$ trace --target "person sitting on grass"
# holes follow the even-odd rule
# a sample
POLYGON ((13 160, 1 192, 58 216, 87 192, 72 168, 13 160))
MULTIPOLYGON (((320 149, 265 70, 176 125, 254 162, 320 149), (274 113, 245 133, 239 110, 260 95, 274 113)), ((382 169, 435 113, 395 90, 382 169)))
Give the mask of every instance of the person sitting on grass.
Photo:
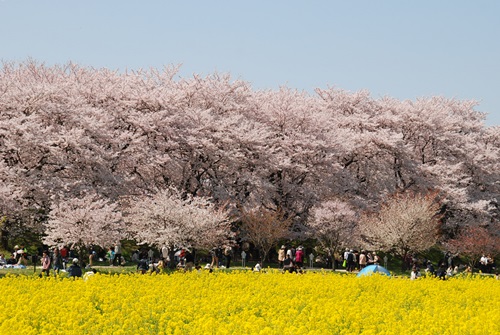
POLYGON ((254 267, 253 270, 255 272, 261 272, 262 268, 262 267, 260 259, 254 267))
POLYGON ((444 263, 441 263, 439 266, 438 271, 437 269, 436 275, 439 279, 444 280, 446 280, 447 279, 446 274, 446 269, 444 263))
POLYGON ((184 271, 188 271, 190 272, 193 270, 195 259, 194 255, 193 255, 189 249, 188 248, 185 252, 185 264, 184 271))
POLYGON ((294 272, 296 273, 297 271, 294 263, 292 260, 290 255, 288 253, 283 263, 283 273, 288 272, 292 273, 294 272))
POLYGON ((165 272, 164 271, 166 267, 163 259, 162 257, 160 260, 159 258, 158 264, 157 262, 155 266, 154 266, 157 273, 165 272))
POLYGON ((26 256, 26 253, 22 253, 19 257, 19 258, 17 262, 18 265, 22 265, 27 266, 28 264, 28 260, 26 256))
POLYGON ((6 264, 13 265, 17 264, 17 260, 14 255, 11 255, 9 259, 6 260, 6 264))
POLYGON ((72 264, 68 269, 68 274, 69 276, 74 278, 77 277, 82 277, 82 270, 78 263, 79 263, 79 260, 76 258, 74 258, 72 262, 72 264))
POLYGON ((97 273, 97 270, 96 269, 92 269, 89 271, 85 272, 85 274, 83 276, 83 280, 86 281, 91 277, 97 273))
POLYGON ((415 265, 414 265, 411 272, 410 278, 411 280, 415 280, 421 277, 420 271, 418 267, 415 265))
POLYGON ((146 255, 142 254, 139 261, 137 265, 137 271, 143 274, 147 273, 149 269, 148 259, 147 261, 146 255))

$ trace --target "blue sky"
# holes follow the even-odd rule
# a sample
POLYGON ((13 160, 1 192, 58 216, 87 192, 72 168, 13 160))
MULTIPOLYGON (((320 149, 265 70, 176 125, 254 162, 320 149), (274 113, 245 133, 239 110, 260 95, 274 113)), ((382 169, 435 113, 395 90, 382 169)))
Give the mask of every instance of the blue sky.
POLYGON ((74 62, 84 66, 117 69, 161 68, 165 65, 182 64, 179 76, 188 77, 194 74, 230 73, 233 78, 249 81, 254 89, 275 89, 282 85, 313 93, 314 88, 336 87, 350 91, 365 89, 375 98, 389 96, 404 100, 440 95, 450 98, 478 100, 477 110, 488 113, 486 125, 500 125, 500 1, 425 0, 417 1, 293 1, 129 1, 125 0, 47 1, 0 0, 0 59, 4 61, 22 61, 31 58, 48 65, 74 62))

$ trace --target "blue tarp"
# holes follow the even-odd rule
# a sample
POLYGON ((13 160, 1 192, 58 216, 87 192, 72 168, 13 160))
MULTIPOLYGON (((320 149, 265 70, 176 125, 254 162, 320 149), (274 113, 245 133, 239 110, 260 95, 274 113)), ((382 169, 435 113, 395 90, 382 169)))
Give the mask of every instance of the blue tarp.
POLYGON ((382 274, 384 275, 391 276, 390 272, 388 270, 383 267, 379 265, 369 265, 364 268, 358 273, 357 277, 365 276, 369 276, 373 274, 374 273, 382 274))
POLYGON ((10 264, 2 266, 0 268, 7 269, 26 269, 26 266, 25 266, 21 264, 15 264, 13 265, 10 264))

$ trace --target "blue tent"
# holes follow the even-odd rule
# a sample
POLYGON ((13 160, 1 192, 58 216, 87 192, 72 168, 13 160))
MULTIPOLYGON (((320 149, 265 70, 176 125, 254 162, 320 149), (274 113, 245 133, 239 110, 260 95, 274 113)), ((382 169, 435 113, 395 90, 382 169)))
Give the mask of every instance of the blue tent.
POLYGON ((390 272, 385 268, 379 265, 369 265, 362 269, 357 275, 357 277, 365 276, 369 276, 373 274, 374 273, 382 274, 384 275, 391 276, 390 272))

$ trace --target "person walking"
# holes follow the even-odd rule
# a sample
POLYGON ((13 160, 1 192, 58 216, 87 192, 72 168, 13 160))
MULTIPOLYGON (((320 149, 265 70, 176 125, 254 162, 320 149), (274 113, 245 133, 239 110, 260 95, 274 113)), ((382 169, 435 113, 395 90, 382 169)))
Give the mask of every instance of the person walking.
POLYGON ((367 261, 366 252, 363 250, 362 250, 359 255, 359 269, 362 270, 367 265, 367 261))
POLYGON ((167 268, 169 265, 170 259, 169 252, 169 248, 165 245, 161 248, 161 252, 163 263, 167 268))
POLYGON ((115 245, 114 250, 114 252, 113 265, 117 266, 122 264, 122 248, 120 242, 119 242, 115 245))
POLYGON ((95 250, 91 250, 91 252, 89 254, 89 261, 88 268, 92 268, 93 264, 94 266, 94 261, 97 256, 97 255, 95 250))
POLYGON ((279 251, 278 250, 278 254, 279 268, 282 269, 283 267, 284 261, 286 256, 285 245, 282 245, 279 251))
POLYGON ((299 246, 296 251, 295 256, 295 263, 298 268, 302 268, 303 267, 304 255, 303 247, 301 246, 299 246))
POLYGON ((108 259, 110 267, 111 266, 112 266, 114 262, 114 257, 115 255, 114 250, 111 246, 108 250, 108 251, 106 255, 108 259))
POLYGON ((59 272, 59 270, 63 269, 63 262, 62 257, 60 254, 58 247, 54 247, 52 257, 52 262, 51 262, 54 273, 56 276, 59 272))
POLYGON ((218 268, 219 266, 219 261, 217 249, 219 248, 214 248, 211 250, 211 254, 212 258, 211 261, 210 268, 214 268, 214 266, 218 268))
POLYGON ((187 249, 185 255, 185 266, 184 270, 187 271, 191 272, 194 266, 195 260, 195 258, 193 254, 189 249, 187 249))
POLYGON ((288 257, 293 260, 294 258, 292 251, 292 248, 289 248, 286 252, 286 257, 288 257))
POLYGON ((228 268, 230 267, 232 252, 232 248, 229 246, 227 246, 224 251, 225 263, 225 267, 228 268))
POLYGON ((44 272, 48 277, 50 274, 50 264, 51 262, 47 252, 45 250, 42 254, 41 262, 42 266, 42 271, 40 275, 41 276, 42 276, 44 272))
POLYGON ((355 259, 354 252, 352 249, 348 251, 347 258, 347 272, 353 272, 355 267, 355 259))
POLYGON ((66 269, 66 265, 68 262, 69 251, 67 247, 68 246, 63 246, 60 250, 60 254, 62 258, 63 264, 63 268, 66 269))
POLYGON ((347 270, 347 260, 349 252, 349 250, 350 249, 346 248, 343 254, 343 267, 346 268, 346 272, 347 270))

